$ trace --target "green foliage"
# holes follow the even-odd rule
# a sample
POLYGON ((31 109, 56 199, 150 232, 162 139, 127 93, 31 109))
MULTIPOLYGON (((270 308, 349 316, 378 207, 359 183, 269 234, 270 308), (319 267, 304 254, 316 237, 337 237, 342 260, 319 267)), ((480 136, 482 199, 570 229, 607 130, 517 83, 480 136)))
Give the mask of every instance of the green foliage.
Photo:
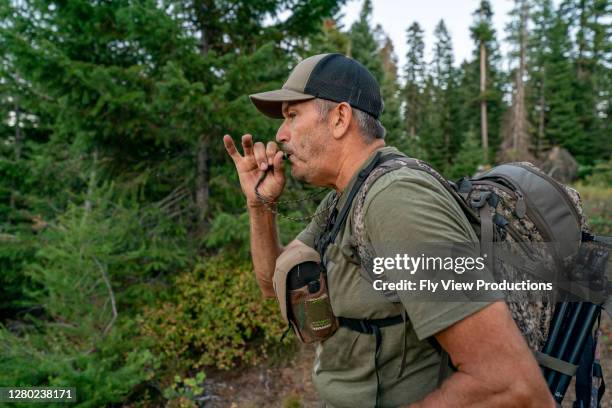
MULTIPOLYGON (((610 183, 602 185, 597 183, 595 184, 579 183, 574 187, 579 191, 587 217, 589 225, 593 233, 606 236, 612 236, 612 219, 610 209, 612 206, 612 188, 610 183)), ((607 177, 610 177, 609 168, 607 177)))
POLYGON ((612 185, 612 160, 607 162, 602 162, 598 163, 590 168, 589 171, 590 174, 584 180, 586 185, 592 186, 605 187, 610 188, 612 185))
MULTIPOLYGON (((342 0, 166 1, 9 0, 0 3, 0 340, 0 385, 77 386, 79 406, 138 405, 196 406, 203 392, 204 370, 258 363, 276 348, 283 326, 274 300, 262 300, 249 262, 249 223, 236 172, 221 143, 222 135, 252 133, 256 141, 272 141, 279 123, 259 115, 247 95, 280 87, 297 60, 315 53, 343 52, 365 64, 379 81, 386 106, 381 119, 388 132, 388 142, 411 155, 428 160, 451 178, 471 174, 480 163, 480 101, 487 101, 490 149, 497 147, 510 74, 502 72, 490 4, 482 0, 471 31, 476 45, 474 54, 457 69, 453 63, 451 38, 442 21, 436 29, 435 59, 425 62, 422 28, 415 21, 409 29, 405 88, 400 90, 393 45, 380 26, 372 27, 372 1, 364 1, 360 17, 349 30, 336 24, 342 0), (478 43, 483 41, 487 51, 487 92, 479 92, 478 43)), ((535 125, 542 112, 541 149, 554 140, 568 148, 590 175, 580 187, 594 229, 612 235, 609 218, 610 152, 610 75, 609 41, 604 18, 609 7, 604 0, 564 1, 556 9, 546 0, 537 0, 534 6, 527 89, 529 118, 535 125)), ((288 178, 281 214, 298 218, 313 214, 321 195, 309 196, 314 190, 288 178)), ((277 217, 282 243, 287 244, 307 223, 277 217)), ((299 405, 298 396, 284 401, 287 406, 299 405)))
POLYGON ((156 354, 166 365, 175 369, 200 369, 207 366, 211 366, 222 369, 229 369, 240 363, 255 364, 265 358, 267 348, 277 343, 284 329, 275 300, 262 300, 260 292, 254 278, 250 263, 216 257, 199 261, 194 268, 177 276, 174 282, 174 292, 171 297, 147 309, 140 321, 141 334, 153 340, 156 354))
POLYGON ((175 376, 171 385, 164 390, 163 395, 168 400, 184 400, 186 406, 197 406, 194 400, 204 392, 203 384, 206 377, 205 372, 199 372, 193 377, 187 377, 183 378, 178 375, 175 376))
POLYGON ((371 0, 364 0, 359 18, 351 27, 349 32, 350 44, 350 56, 365 66, 374 76, 380 85, 383 81, 384 77, 384 70, 382 61, 379 55, 379 51, 380 45, 375 38, 370 21, 372 13, 372 7, 371 0))
POLYGON ((214 220, 208 233, 205 239, 205 246, 210 249, 223 250, 236 256, 241 259, 247 260, 249 255, 249 220, 247 212, 239 215, 233 215, 226 213, 220 213, 214 220))
POLYGON ((474 175, 479 166, 483 164, 483 151, 479 139, 474 131, 472 130, 466 133, 464 140, 458 153, 454 158, 454 163, 445 176, 451 179, 457 179, 464 176, 470 176, 474 175))
POLYGON ((30 386, 75 387, 77 391, 78 407, 97 407, 113 402, 117 403, 125 399, 136 385, 151 378, 157 366, 152 354, 132 339, 119 337, 113 334, 103 341, 98 342, 95 349, 80 349, 71 344, 67 338, 51 328, 47 333, 32 332, 24 336, 16 336, 0 325, 0 347, 3 357, 0 361, 0 386, 30 386))
MULTIPOLYGON (((406 57, 406 65, 404 69, 405 85, 402 93, 405 102, 404 115, 406 124, 407 134, 412 145, 417 143, 416 137, 421 131, 422 124, 426 119, 422 117, 424 108, 423 93, 423 88, 426 72, 426 67, 424 57, 424 50, 425 46, 423 38, 423 30, 417 22, 413 22, 407 30, 407 43, 408 49, 406 57)), ((402 146, 406 151, 408 146, 402 146)))
POLYGON ((341 31, 341 27, 339 27, 334 19, 326 19, 324 22, 320 33, 314 36, 312 40, 308 51, 308 55, 313 55, 325 53, 335 53, 348 54, 349 50, 350 41, 348 36, 345 32, 341 31))

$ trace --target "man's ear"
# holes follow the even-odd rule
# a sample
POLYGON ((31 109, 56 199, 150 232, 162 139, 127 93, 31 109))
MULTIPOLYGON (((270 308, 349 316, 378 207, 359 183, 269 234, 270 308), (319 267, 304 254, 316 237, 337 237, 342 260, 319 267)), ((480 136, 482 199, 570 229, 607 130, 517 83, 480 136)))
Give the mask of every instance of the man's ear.
POLYGON ((346 134, 349 129, 352 118, 352 109, 350 105, 345 102, 341 102, 333 109, 330 115, 331 121, 331 126, 332 134, 335 139, 340 139, 346 134))

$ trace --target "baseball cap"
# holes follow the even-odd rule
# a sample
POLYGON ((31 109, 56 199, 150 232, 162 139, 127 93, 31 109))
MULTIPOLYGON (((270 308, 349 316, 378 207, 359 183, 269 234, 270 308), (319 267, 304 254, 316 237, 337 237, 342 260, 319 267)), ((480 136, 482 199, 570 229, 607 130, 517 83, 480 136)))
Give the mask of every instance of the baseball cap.
POLYGON ((337 102, 347 102, 353 107, 367 113, 378 120, 384 107, 379 86, 373 75, 361 64, 357 61, 337 53, 313 55, 300 62, 292 71, 281 89, 249 95, 251 101, 260 112, 272 118, 282 118, 282 102, 300 102, 316 98, 320 98, 337 102))

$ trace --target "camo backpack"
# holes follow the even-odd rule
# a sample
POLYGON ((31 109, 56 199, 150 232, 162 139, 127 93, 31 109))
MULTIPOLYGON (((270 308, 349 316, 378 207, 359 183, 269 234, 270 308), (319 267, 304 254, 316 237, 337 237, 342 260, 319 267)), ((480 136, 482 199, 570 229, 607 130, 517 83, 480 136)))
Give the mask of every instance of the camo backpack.
MULTIPOLYGON (((351 192, 349 201, 355 200, 352 216, 352 238, 362 266, 362 275, 371 282, 382 277, 372 273, 374 252, 366 237, 364 203, 370 187, 384 174, 405 167, 428 173, 444 186, 457 202, 472 225, 480 241, 481 253, 491 253, 491 245, 505 242, 511 243, 517 259, 530 259, 531 268, 528 264, 518 265, 508 257, 488 260, 495 263, 494 276, 496 280, 521 281, 533 277, 541 265, 551 265, 560 270, 573 271, 584 243, 597 240, 588 226, 579 195, 577 191, 554 180, 531 163, 521 162, 502 164, 478 176, 471 178, 464 177, 456 183, 449 181, 424 161, 396 154, 383 155, 378 153, 368 173, 351 192), (527 243, 556 243, 545 250, 535 251, 527 243)), ((556 303, 544 292, 537 294, 538 302, 528 299, 529 295, 513 292, 513 301, 507 304, 517 325, 541 366, 558 371, 563 369, 570 377, 575 375, 579 365, 568 365, 558 359, 552 359, 540 352, 547 340, 556 303)), ((439 384, 447 374, 448 355, 442 349, 442 364, 440 369, 439 384)), ((387 291, 383 293, 391 302, 398 303, 400 299, 395 291, 387 291)), ((607 288, 605 280, 597 283, 605 294, 607 288)), ((602 394, 605 387, 602 383, 597 393, 602 394)), ((587 377, 592 382, 593 372, 588 372, 587 377)), ((600 395, 594 404, 599 407, 600 395)), ((594 280, 602 277, 589 277, 594 280)))

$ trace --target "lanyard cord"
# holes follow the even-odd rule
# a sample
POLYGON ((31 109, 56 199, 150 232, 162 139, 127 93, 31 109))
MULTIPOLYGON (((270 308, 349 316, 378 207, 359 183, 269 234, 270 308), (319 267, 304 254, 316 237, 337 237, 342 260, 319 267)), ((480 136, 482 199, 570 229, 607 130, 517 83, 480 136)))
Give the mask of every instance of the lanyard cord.
POLYGON ((333 207, 335 206, 337 199, 333 199, 327 207, 309 216, 299 217, 293 217, 282 214, 276 208, 281 204, 287 204, 308 201, 318 196, 327 190, 321 190, 317 192, 309 194, 305 198, 293 200, 275 201, 269 200, 258 191, 261 184, 266 177, 271 168, 270 166, 266 171, 262 173, 258 181, 255 186, 255 194, 257 198, 264 206, 268 211, 281 217, 287 219, 298 222, 309 220, 326 213, 333 207))

